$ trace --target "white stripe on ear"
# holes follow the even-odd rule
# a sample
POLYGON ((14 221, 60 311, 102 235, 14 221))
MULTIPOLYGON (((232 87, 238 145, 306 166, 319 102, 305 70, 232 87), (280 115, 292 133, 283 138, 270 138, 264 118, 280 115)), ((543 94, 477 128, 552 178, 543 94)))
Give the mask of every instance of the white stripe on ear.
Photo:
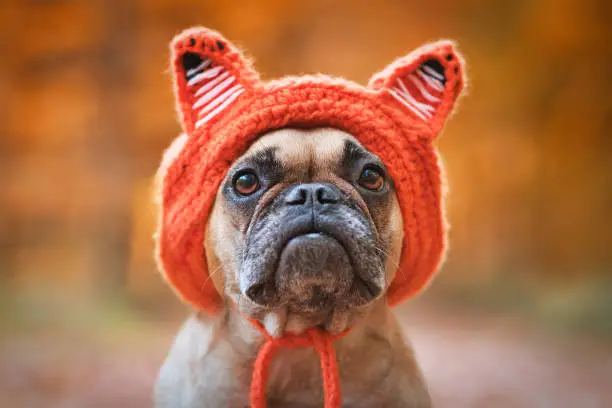
POLYGON ((426 103, 422 103, 417 101, 410 93, 407 89, 404 83, 401 79, 398 78, 397 81, 402 91, 402 95, 404 95, 408 100, 412 99, 412 103, 418 107, 422 110, 429 113, 429 112, 434 110, 434 108, 426 103))
POLYGON ((201 62, 200 65, 187 71, 185 76, 189 79, 195 74, 200 72, 210 65, 211 61, 210 59, 206 59, 201 62))
POLYGON ((223 69, 222 65, 216 67, 209 70, 196 75, 187 82, 188 87, 189 86, 193 86, 197 84, 203 80, 213 78, 219 74, 223 69))
POLYGON ((442 92, 444 88, 443 87, 442 83, 437 79, 427 74, 420 68, 416 71, 418 76, 422 78, 426 83, 427 85, 431 87, 435 90, 439 92, 442 92))
POLYGON ((215 116, 224 109, 231 103, 241 94, 245 91, 243 87, 236 92, 232 94, 229 98, 206 116, 196 122, 196 128, 201 126, 215 116))
POLYGON ((431 102, 439 102, 441 99, 432 95, 428 92, 423 84, 417 77, 413 75, 409 75, 408 78, 419 90, 425 99, 426 99, 431 102))
MULTIPOLYGON (((204 91, 206 93, 194 103, 193 108, 197 109, 205 104, 215 97, 231 84, 235 79, 232 75, 228 78, 216 86, 208 92, 204 91)), ((217 80, 221 78, 221 76, 216 78, 217 80)), ((210 85, 213 81, 212 81, 206 85, 210 85)))
POLYGON ((428 66, 426 65, 422 65, 421 68, 429 75, 441 81, 444 81, 445 79, 443 75, 437 72, 428 66))
POLYGON ((433 104, 425 102, 421 102, 416 98, 422 97, 426 100, 425 93, 430 99, 432 98, 438 101, 440 99, 434 97, 422 87, 413 88, 409 91, 401 78, 397 78, 396 82, 400 87, 389 88, 388 92, 399 101, 416 113, 418 111, 417 117, 418 116, 425 120, 432 117, 435 110, 433 104))
MULTIPOLYGON (((232 93, 239 89, 242 89, 242 86, 236 85, 223 93, 217 97, 212 99, 210 102, 199 111, 198 116, 200 117, 207 113, 214 108, 230 97, 232 93)), ((234 78, 229 78, 232 79, 234 78)))
POLYGON ((198 96, 209 91, 211 89, 217 84, 221 81, 229 76, 229 72, 224 72, 224 73, 220 75, 216 78, 200 88, 196 91, 195 96, 198 96))
POLYGON ((390 89, 387 91, 401 103, 408 108, 415 114, 422 119, 425 120, 427 119, 423 112, 420 111, 417 107, 413 105, 407 100, 403 97, 398 94, 394 89, 390 89))

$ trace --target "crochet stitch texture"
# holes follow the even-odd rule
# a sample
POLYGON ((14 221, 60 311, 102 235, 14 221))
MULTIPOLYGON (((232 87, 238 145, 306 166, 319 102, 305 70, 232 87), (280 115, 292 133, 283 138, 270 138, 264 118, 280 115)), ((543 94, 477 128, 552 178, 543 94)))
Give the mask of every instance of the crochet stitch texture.
MULTIPOLYGON (((160 214, 156 236, 156 254, 159 267, 169 284, 185 302, 211 313, 218 313, 222 307, 222 300, 209 278, 203 247, 205 229, 217 189, 231 165, 257 137, 268 131, 285 127, 334 127, 350 133, 383 161, 394 183, 404 223, 404 238, 399 268, 387 291, 389 305, 395 305, 421 291, 437 270, 442 260, 446 244, 446 226, 443 214, 443 182, 438 157, 432 142, 438 135, 464 87, 463 60, 449 40, 429 44, 394 62, 373 77, 367 87, 342 79, 322 75, 286 78, 263 83, 250 63, 232 44, 216 32, 205 28, 192 28, 178 35, 171 43, 172 62, 177 108, 185 134, 177 139, 166 153, 158 175, 160 182, 160 214)), ((251 389, 251 405, 257 408, 265 407, 265 388, 268 366, 275 350, 281 347, 315 347, 320 354, 325 395, 325 408, 340 407, 341 396, 337 364, 331 337, 319 329, 311 329, 302 335, 276 339, 269 336, 257 322, 251 321, 266 337, 255 364, 251 389)))

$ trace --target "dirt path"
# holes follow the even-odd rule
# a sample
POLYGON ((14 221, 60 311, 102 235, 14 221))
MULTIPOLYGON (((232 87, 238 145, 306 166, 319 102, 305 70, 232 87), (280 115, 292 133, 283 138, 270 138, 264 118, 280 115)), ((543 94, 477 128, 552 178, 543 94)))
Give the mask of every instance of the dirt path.
MULTIPOLYGON (((552 339, 509 319, 475 318, 432 311, 404 311, 402 318, 428 381, 437 407, 468 408, 553 407, 582 408, 612 408, 612 348, 600 343, 552 339)), ((41 333, 14 336, 0 342, 0 408, 53 408, 150 407, 150 392, 158 368, 178 326, 177 322, 123 330, 119 341, 116 333, 58 334, 41 333)))

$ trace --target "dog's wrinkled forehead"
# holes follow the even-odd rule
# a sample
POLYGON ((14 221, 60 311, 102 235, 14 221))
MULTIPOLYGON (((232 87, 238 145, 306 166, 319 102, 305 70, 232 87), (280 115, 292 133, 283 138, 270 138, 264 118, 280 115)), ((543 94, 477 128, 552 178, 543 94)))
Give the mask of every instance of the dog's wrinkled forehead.
MULTIPOLYGON (((273 131, 262 136, 248 149, 241 159, 246 159, 258 157, 264 160, 271 159, 277 162, 283 169, 285 178, 289 177, 314 179, 323 178, 327 175, 337 173, 349 154, 356 149, 363 154, 369 154, 352 135, 338 129, 330 128, 304 129, 287 128, 273 131)), ((239 159, 235 165, 240 163, 239 159)), ((372 159, 376 159, 373 154, 372 159)))

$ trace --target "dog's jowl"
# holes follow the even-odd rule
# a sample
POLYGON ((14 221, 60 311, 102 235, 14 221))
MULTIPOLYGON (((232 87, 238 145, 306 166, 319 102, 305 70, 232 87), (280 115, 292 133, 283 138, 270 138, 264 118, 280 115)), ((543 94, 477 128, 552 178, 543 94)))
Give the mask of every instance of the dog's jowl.
POLYGON ((422 47, 374 76, 367 87, 327 76, 292 78, 264 83, 237 49, 217 33, 205 29, 191 29, 174 39, 172 62, 178 108, 184 132, 166 152, 158 176, 160 215, 157 236, 157 256, 160 268, 173 290, 195 310, 181 330, 161 370, 155 391, 155 403, 158 408, 248 407, 430 407, 430 400, 425 383, 391 307, 421 291, 441 264, 445 247, 446 224, 443 215, 442 173, 433 143, 465 84, 461 58, 450 42, 443 41, 422 47))

